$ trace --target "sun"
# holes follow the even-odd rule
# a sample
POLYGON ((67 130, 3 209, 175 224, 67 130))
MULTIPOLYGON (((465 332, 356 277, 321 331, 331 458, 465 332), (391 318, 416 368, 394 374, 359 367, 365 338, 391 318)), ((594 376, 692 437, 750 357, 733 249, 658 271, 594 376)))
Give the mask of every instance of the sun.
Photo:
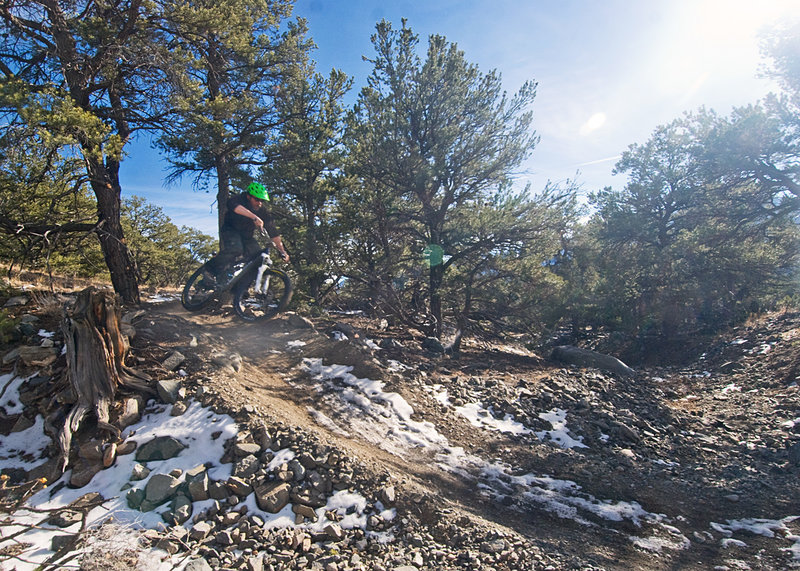
POLYGON ((706 85, 727 77, 743 73, 756 74, 761 58, 759 46, 761 34, 774 27, 800 17, 800 4, 795 0, 766 0, 759 2, 748 0, 695 0, 672 3, 655 44, 651 60, 651 72, 655 77, 656 86, 664 93, 679 93, 682 98, 689 99, 706 85))
POLYGON ((597 112, 592 115, 580 128, 580 136, 588 136, 593 132, 599 129, 606 123, 607 117, 605 113, 601 112, 597 112))

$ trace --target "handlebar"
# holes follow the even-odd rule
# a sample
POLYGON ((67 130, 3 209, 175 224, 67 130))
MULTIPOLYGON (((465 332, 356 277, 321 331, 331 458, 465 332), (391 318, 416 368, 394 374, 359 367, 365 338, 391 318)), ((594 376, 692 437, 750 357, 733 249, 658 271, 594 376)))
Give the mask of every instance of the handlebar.
MULTIPOLYGON (((284 253, 278 252, 284 262, 288 261, 289 257, 288 253, 284 249, 284 253)), ((269 235, 267 231, 263 227, 259 229, 260 235, 265 237, 270 238, 269 235)), ((274 243, 272 243, 270 239, 270 244, 266 247, 275 247, 274 243)))

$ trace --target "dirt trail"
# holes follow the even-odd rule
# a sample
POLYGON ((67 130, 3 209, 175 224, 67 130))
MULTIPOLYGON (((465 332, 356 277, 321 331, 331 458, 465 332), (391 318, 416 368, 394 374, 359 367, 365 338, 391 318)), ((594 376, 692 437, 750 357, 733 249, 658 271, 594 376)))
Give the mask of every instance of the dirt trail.
MULTIPOLYGON (((781 421, 800 417, 798 390, 757 358, 741 351, 735 368, 724 351, 747 348, 720 342, 720 355, 691 367, 658 369, 626 381, 601 372, 569 369, 500 347, 474 346, 458 361, 425 354, 406 341, 407 349, 390 355, 365 349, 362 343, 332 340, 325 332, 331 321, 311 322, 291 315, 256 324, 244 323, 227 311, 193 315, 174 302, 149 305, 136 326, 138 332, 133 351, 138 358, 159 360, 174 349, 188 357, 183 366, 189 378, 199 379, 235 407, 246 407, 270 419, 306 430, 366 465, 376 477, 387 474, 403 489, 406 510, 434 526, 456 526, 461 513, 524 536, 544 552, 554 554, 565 568, 641 569, 789 568, 800 564, 790 550, 800 548, 791 538, 800 532, 798 524, 788 519, 773 537, 724 528, 727 522, 759 518, 774 520, 800 514, 796 483, 798 469, 789 450, 798 440, 796 428, 781 430, 781 421), (429 422, 450 448, 458 447, 469 461, 455 469, 443 469, 443 448, 407 447, 401 453, 377 439, 358 422, 342 418, 328 396, 333 385, 321 386, 303 365, 304 358, 353 367, 352 375, 382 382, 387 392, 398 394, 414 408, 413 422, 429 422), (480 400, 496 419, 506 414, 523 421, 529 432, 515 435, 478 428, 435 397, 445 388, 454 404, 480 400), (540 418, 542 410, 566 408, 572 432, 581 435, 588 448, 567 449, 542 441, 532 433, 553 427, 540 418), (213 360, 235 353, 242 356, 239 372, 222 370, 213 360), (390 357, 404 363, 409 368, 389 371, 390 357), (756 387, 755 371, 764 388, 747 391, 747 382, 756 387), (766 418, 776 400, 783 411, 766 418), (338 425, 334 428, 319 421, 321 413, 338 425), (726 538, 741 538, 732 549, 726 538), (502 473, 490 475, 487 466, 502 473)), ((773 368, 791 366, 791 346, 777 345, 785 332, 774 339, 773 368)), ((374 330, 370 334, 402 337, 405 333, 374 330)), ((800 324, 785 323, 785 331, 800 324)))

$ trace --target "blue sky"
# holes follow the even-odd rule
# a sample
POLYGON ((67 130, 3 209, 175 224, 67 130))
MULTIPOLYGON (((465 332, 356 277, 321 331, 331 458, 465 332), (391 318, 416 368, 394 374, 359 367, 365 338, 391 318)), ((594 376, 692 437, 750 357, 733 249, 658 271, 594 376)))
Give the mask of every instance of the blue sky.
MULTIPOLYGON (((725 115, 734 107, 754 102, 777 86, 758 76, 760 58, 757 35, 761 28, 800 15, 800 0, 295 0, 295 15, 306 19, 317 48, 312 56, 322 74, 336 66, 355 79, 352 98, 365 83, 372 67, 361 58, 374 55, 370 38, 377 22, 384 18, 398 28, 402 17, 419 37, 422 51, 430 34, 441 34, 465 52, 465 57, 484 73, 494 69, 501 73, 505 89, 512 94, 528 79, 539 83, 534 108, 534 127, 542 140, 519 174, 520 185, 529 182, 535 192, 547 183, 575 179, 588 192, 608 186, 623 188, 624 176, 611 176, 616 159, 629 145, 646 141, 655 128, 703 105, 725 115)), ((178 225, 188 225, 216 236, 216 209, 213 195, 193 191, 189 180, 167 188, 163 182, 165 164, 143 141, 128 148, 130 156, 122 165, 123 196, 139 194, 158 206, 178 225)))

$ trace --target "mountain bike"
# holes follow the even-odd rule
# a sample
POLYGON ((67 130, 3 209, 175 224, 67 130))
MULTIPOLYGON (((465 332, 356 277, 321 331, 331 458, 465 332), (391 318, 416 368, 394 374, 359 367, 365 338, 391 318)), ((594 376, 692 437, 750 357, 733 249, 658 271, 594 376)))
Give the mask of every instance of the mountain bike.
POLYGON ((218 284, 207 284, 202 274, 207 270, 206 262, 190 276, 182 292, 181 301, 184 308, 190 311, 199 311, 223 293, 229 292, 233 293, 233 309, 238 316, 247 321, 257 321, 271 318, 287 309, 292 297, 293 287, 290 278, 286 272, 273 267, 267 246, 248 260, 238 262, 227 276, 221 275, 217 278, 218 284))

